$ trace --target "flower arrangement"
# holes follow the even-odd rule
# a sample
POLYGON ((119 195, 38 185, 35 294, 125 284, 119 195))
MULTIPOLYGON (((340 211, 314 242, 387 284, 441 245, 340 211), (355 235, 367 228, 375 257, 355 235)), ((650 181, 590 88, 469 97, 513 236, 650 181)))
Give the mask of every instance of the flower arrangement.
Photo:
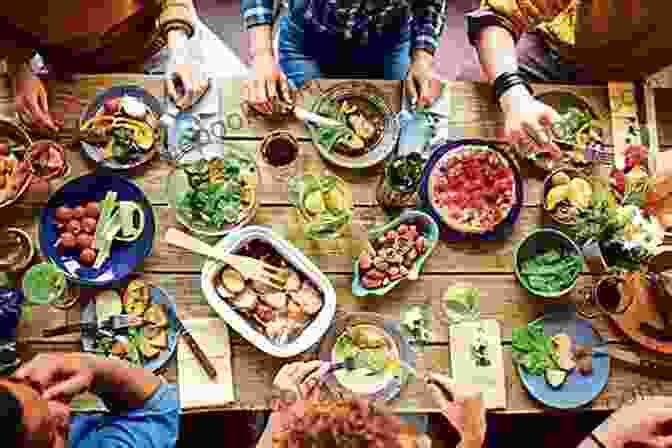
POLYGON ((595 189, 589 207, 578 212, 576 242, 584 246, 595 242, 599 244, 607 265, 612 268, 632 272, 640 271, 642 263, 655 254, 659 245, 663 242, 664 231, 655 214, 655 188, 654 179, 649 175, 646 165, 648 150, 645 146, 638 144, 627 146, 625 153, 625 169, 612 168, 609 187, 595 189))

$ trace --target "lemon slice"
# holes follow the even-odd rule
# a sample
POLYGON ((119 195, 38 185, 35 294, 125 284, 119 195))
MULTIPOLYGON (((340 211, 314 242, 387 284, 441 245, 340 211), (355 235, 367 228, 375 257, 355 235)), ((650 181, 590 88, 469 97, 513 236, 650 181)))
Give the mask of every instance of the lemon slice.
POLYGON ((564 200, 568 198, 570 191, 570 185, 561 185, 555 187, 551 189, 547 195, 546 208, 548 211, 555 209, 558 204, 564 200))
POLYGON ((571 180, 569 187, 569 196, 568 198, 573 205, 580 208, 587 208, 590 204, 591 199, 593 191, 591 186, 585 179, 579 178, 575 178, 571 180))
POLYGON ((552 177, 551 181, 553 186, 565 185, 570 183, 571 180, 567 173, 563 172, 559 172, 552 177))

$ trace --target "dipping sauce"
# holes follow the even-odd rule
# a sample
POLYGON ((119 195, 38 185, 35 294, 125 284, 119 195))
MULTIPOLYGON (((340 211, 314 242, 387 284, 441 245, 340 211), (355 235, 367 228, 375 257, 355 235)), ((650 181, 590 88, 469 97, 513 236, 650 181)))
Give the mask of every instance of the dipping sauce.
POLYGON ((298 148, 292 140, 283 136, 278 136, 266 142, 262 149, 262 155, 265 161, 269 164, 276 167, 280 167, 291 164, 298 157, 298 148))
POLYGON ((33 247, 31 241, 25 233, 15 228, 8 228, 0 230, 0 270, 19 271, 26 267, 32 258, 33 254, 33 247))

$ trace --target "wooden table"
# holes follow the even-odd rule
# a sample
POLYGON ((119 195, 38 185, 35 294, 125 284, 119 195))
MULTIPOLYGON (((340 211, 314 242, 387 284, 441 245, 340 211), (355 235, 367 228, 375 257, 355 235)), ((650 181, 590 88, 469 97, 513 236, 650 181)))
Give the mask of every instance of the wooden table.
MULTIPOLYGON (((514 245, 533 229, 541 224, 542 174, 525 165, 521 168, 528 179, 525 205, 510 241, 469 243, 440 243, 425 266, 419 281, 405 283, 383 298, 356 299, 350 291, 352 254, 312 257, 337 290, 339 311, 371 311, 398 320, 402 308, 410 304, 421 304, 433 307, 433 343, 420 352, 417 359, 417 369, 420 376, 430 371, 450 372, 448 330, 439 320, 438 302, 446 288, 458 281, 470 282, 482 290, 481 309, 484 318, 497 318, 501 324, 504 343, 508 407, 502 413, 532 413, 545 411, 544 407, 531 399, 523 388, 511 365, 510 338, 512 328, 524 324, 545 311, 545 306, 552 303, 529 295, 518 285, 512 271, 512 254, 514 245)), ((169 162, 154 160, 143 173, 136 173, 131 177, 143 188, 154 207, 158 228, 153 253, 146 260, 142 269, 148 279, 166 289, 175 297, 179 318, 212 317, 213 313, 200 290, 200 272, 204 259, 163 243, 162 238, 168 228, 176 225, 174 213, 167 205, 164 182, 171 169, 169 162)), ((231 336, 233 377, 238 400, 220 408, 236 410, 266 409, 273 378, 283 364, 296 359, 311 359, 315 354, 306 354, 290 360, 276 359, 264 354, 232 331, 231 336)), ((81 107, 91 100, 98 90, 118 84, 138 84, 165 101, 165 94, 160 78, 129 75, 83 77, 71 83, 48 82, 52 109, 66 119, 66 128, 58 138, 64 142, 70 140, 81 107)), ((466 136, 496 139, 503 123, 488 86, 456 82, 449 84, 454 112, 463 122, 466 136)), ((643 394, 672 394, 672 382, 655 379, 614 360, 608 386, 588 409, 614 409, 630 398, 643 394)), ((61 312, 46 306, 33 307, 31 318, 21 321, 19 338, 34 350, 78 350, 77 335, 44 340, 40 334, 44 327, 78 320, 78 311, 61 312)), ((331 168, 352 183, 355 212, 352 232, 357 244, 364 240, 366 226, 386 221, 375 200, 375 187, 379 179, 380 168, 358 175, 331 168)), ((285 126, 300 136, 303 162, 322 163, 302 124, 295 122, 276 125, 258 121, 249 124, 245 129, 230 132, 226 144, 254 152, 265 132, 285 126)), ((282 234, 291 211, 287 202, 286 185, 262 171, 261 206, 253 223, 271 225, 282 234)), ((46 198, 29 195, 0 215, 0 225, 11 224, 20 226, 37 237, 36 218, 46 198)), ((407 386, 393 405, 400 412, 438 412, 420 380, 407 386)), ((566 90, 579 94, 602 113, 608 113, 609 105, 606 87, 583 87, 539 85, 535 87, 538 92, 556 89, 566 90)), ((218 80, 217 87, 220 92, 220 111, 226 116, 239 111, 239 80, 218 80)), ((67 157, 72 169, 70 176, 76 176, 92 171, 95 167, 83 161, 77 147, 68 146, 67 157)), ((377 85, 395 109, 399 110, 401 83, 393 81, 376 81, 377 85)), ((13 105, 7 80, 0 77, 0 114, 13 116, 13 105)), ((603 319, 594 324, 607 339, 622 339, 603 319)), ((306 88, 304 101, 336 81, 319 81, 306 88)), ((589 275, 581 275, 578 290, 569 300, 578 300, 580 290, 593 282, 589 275)), ((172 381, 178 380, 174 362, 165 375, 172 381)), ((57 188, 62 181, 56 181, 52 187, 57 188)))

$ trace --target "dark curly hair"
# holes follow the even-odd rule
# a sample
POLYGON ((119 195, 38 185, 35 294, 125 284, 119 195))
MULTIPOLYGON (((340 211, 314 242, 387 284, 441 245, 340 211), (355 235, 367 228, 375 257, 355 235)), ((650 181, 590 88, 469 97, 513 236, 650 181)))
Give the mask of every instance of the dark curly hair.
POLYGON ((361 400, 327 400, 325 401, 304 401, 304 407, 300 413, 295 413, 283 430, 273 436, 274 448, 401 448, 399 437, 402 425, 398 417, 386 412, 367 401, 361 400))

